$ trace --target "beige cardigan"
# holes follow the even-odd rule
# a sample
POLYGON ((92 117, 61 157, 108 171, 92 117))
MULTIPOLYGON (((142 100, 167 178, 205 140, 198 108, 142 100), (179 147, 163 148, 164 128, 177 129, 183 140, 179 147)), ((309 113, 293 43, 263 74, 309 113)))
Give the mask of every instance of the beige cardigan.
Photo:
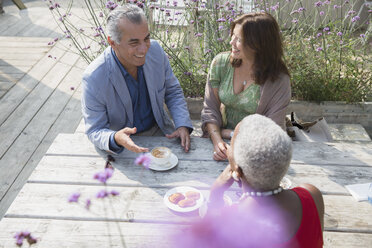
MULTIPOLYGON (((288 75, 282 73, 276 81, 274 82, 268 80, 262 85, 260 85, 260 98, 256 113, 263 115, 271 119, 279 125, 285 130, 285 121, 286 111, 291 99, 291 94, 290 79, 288 75)), ((221 127, 222 127, 222 118, 220 110, 220 106, 214 93, 209 81, 208 81, 205 88, 204 105, 201 114, 203 137, 207 137, 208 133, 206 129, 206 123, 213 123, 221 127)))

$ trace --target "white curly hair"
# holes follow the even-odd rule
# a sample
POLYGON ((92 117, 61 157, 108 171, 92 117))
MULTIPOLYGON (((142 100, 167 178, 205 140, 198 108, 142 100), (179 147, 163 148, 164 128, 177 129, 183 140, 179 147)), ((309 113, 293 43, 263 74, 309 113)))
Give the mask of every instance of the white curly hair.
POLYGON ((234 137, 233 150, 233 154, 235 162, 241 169, 247 182, 255 189, 263 191, 275 189, 279 186, 281 180, 288 170, 292 155, 292 142, 289 136, 274 122, 270 119, 261 115, 255 114, 246 117, 240 122, 237 135, 234 137))

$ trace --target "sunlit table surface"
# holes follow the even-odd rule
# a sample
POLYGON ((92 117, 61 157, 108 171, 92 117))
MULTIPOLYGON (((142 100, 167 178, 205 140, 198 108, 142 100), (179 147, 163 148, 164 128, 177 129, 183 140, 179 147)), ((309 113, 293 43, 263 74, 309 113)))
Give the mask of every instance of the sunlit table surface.
MULTIPOLYGON (((167 236, 178 233, 189 226, 191 222, 200 218, 197 210, 187 213, 180 213, 170 210, 164 203, 164 195, 173 187, 190 186, 196 188, 207 198, 210 186, 228 162, 217 162, 212 159, 212 145, 209 139, 192 137, 190 153, 185 153, 177 140, 170 140, 164 137, 132 137, 137 144, 151 149, 157 146, 168 146, 178 158, 178 165, 167 171, 153 171, 134 164, 134 160, 139 155, 125 150, 112 164, 115 168, 113 177, 108 180, 106 186, 93 178, 94 174, 104 169, 105 161, 97 153, 84 134, 60 134, 53 143, 16 198, 0 223, 0 247, 16 247, 13 236, 15 232, 25 230, 30 231, 34 237, 38 238, 38 243, 34 247, 176 247, 167 236), (119 196, 96 199, 96 193, 103 189, 120 192, 119 196), (68 203, 69 196, 76 191, 81 194, 78 203, 68 203), (86 199, 91 199, 90 211, 84 208, 86 199)), ((323 192, 325 204, 325 230, 324 235, 325 247, 372 247, 372 206, 367 202, 357 202, 343 186, 350 184, 372 182, 372 143, 309 143, 295 142, 292 162, 287 175, 294 186, 304 183, 314 184, 323 192)), ((236 193, 239 189, 235 186, 228 193, 233 200, 237 199, 236 193)))

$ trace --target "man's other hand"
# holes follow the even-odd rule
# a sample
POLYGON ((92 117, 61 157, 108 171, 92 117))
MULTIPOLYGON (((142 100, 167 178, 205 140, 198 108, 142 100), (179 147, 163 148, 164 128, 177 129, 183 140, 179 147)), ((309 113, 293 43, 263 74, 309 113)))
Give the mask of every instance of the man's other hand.
POLYGON ((122 146, 128 150, 134 152, 139 153, 148 152, 149 150, 148 148, 140 147, 136 145, 130 137, 130 135, 135 134, 137 131, 136 127, 132 128, 130 128, 126 127, 116 132, 114 136, 115 141, 117 144, 122 146))
POLYGON ((181 145, 186 153, 187 151, 188 153, 190 146, 190 136, 188 128, 184 127, 179 127, 176 131, 171 134, 166 134, 166 137, 170 139, 179 137, 181 140, 181 145))

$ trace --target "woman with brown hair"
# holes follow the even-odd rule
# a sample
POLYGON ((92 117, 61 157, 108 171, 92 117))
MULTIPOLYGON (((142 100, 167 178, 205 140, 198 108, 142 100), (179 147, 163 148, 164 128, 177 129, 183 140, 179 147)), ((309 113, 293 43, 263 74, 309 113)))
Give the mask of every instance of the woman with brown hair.
POLYGON ((283 50, 279 27, 275 19, 268 13, 261 12, 245 14, 233 21, 231 27, 231 51, 218 54, 211 63, 204 98, 204 107, 201 114, 203 135, 205 137, 209 136, 213 142, 214 148, 213 159, 218 160, 227 160, 227 144, 222 140, 232 138, 234 126, 246 116, 256 113, 270 118, 284 129, 286 109, 290 102, 291 94, 289 72, 283 60, 283 50))

